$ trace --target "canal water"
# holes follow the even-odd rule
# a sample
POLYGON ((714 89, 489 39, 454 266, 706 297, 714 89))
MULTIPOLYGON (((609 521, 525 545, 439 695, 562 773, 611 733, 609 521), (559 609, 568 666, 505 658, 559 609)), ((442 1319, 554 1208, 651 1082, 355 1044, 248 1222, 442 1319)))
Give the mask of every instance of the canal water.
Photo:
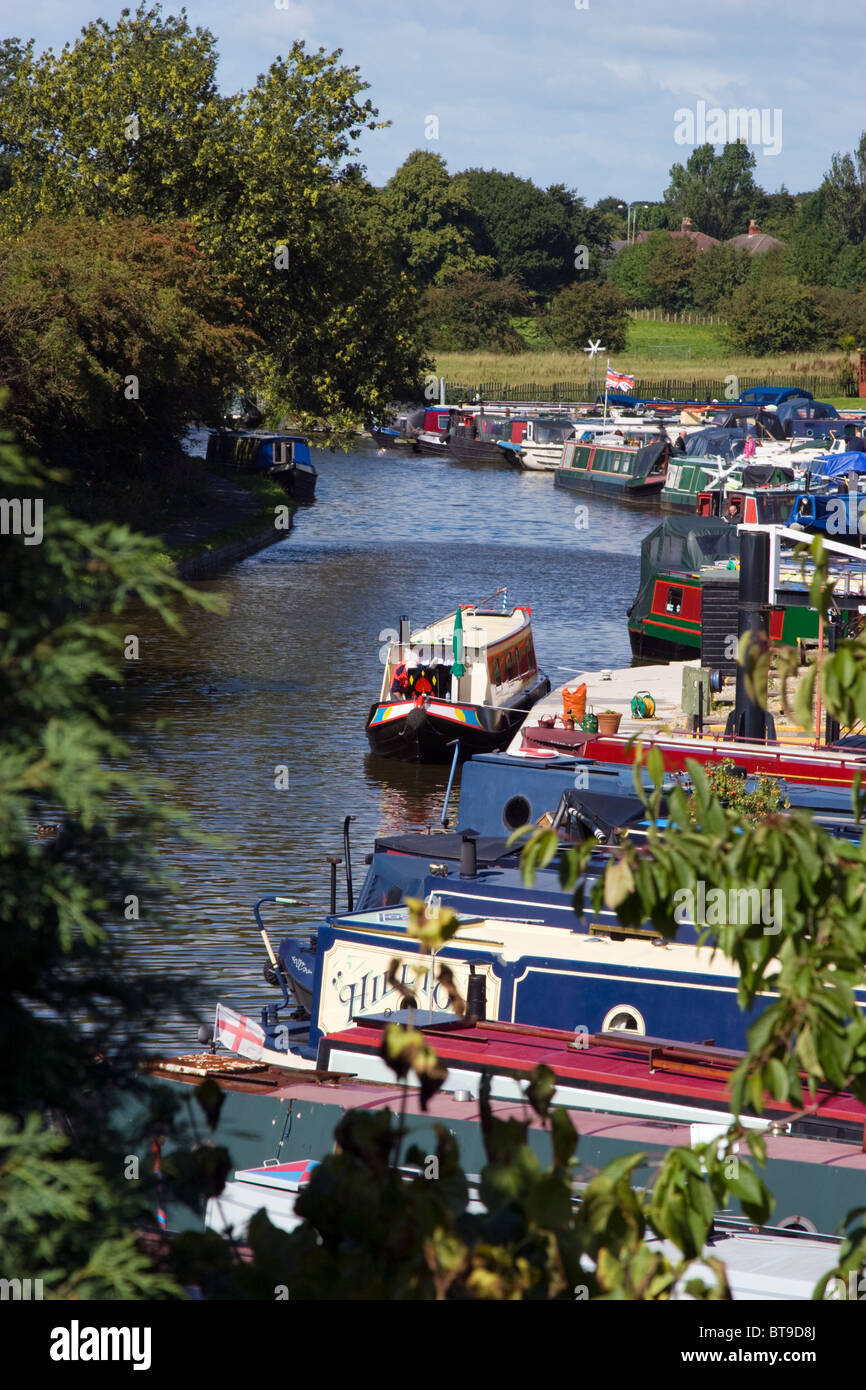
MULTIPOLYGON (((147 615, 138 614, 142 659, 134 666, 133 695, 142 758, 173 783, 176 801, 222 843, 189 849, 166 844, 164 861, 182 889, 172 905, 169 931, 150 927, 143 909, 135 951, 166 976, 196 976, 202 1016, 210 1019, 217 998, 249 1013, 278 997, 261 978, 265 955, 251 905, 261 893, 282 893, 308 900, 309 908, 265 908, 274 938, 314 920, 329 906, 329 854, 342 855, 342 818, 350 813, 356 890, 375 834, 439 822, 449 769, 384 762, 370 756, 363 726, 382 677, 379 651, 403 613, 417 626, 507 584, 509 600, 531 605, 537 660, 556 686, 577 670, 626 665, 631 661, 625 613, 637 590, 640 542, 661 516, 554 488, 553 476, 380 452, 364 439, 349 453, 320 451, 314 456, 319 473, 316 503, 298 511, 291 534, 205 586, 228 595, 228 616, 193 614, 183 635, 165 631, 147 615)), ((197 1025, 172 1017, 155 1043, 189 1048, 197 1025)), ((346 906, 343 878, 339 880, 338 907, 346 906)))

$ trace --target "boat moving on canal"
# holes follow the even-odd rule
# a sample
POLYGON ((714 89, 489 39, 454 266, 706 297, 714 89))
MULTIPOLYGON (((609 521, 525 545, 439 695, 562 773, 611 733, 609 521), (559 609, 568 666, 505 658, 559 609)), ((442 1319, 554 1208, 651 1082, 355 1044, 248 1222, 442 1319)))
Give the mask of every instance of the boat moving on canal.
POLYGON ((417 762, 449 761, 455 741, 464 755, 504 748, 519 728, 530 708, 550 691, 550 681, 537 667, 531 627, 531 608, 509 605, 505 588, 481 604, 462 604, 452 613, 422 629, 410 633, 408 619, 401 618, 399 638, 389 645, 379 698, 370 708, 366 729, 372 751, 379 756, 417 762))

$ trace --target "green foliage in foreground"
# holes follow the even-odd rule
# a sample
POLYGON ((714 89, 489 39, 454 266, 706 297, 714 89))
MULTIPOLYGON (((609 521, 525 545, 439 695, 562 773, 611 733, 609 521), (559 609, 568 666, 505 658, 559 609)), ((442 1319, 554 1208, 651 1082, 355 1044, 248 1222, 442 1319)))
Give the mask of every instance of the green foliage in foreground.
MULTIPOLYGON (((154 542, 122 526, 86 524, 46 501, 46 487, 59 481, 0 435, 0 497, 42 509, 41 544, 12 533, 0 536, 0 1054, 5 1060, 0 1072, 0 1278, 43 1279, 46 1297, 159 1298, 179 1288, 145 1258, 130 1234, 136 1224, 147 1224, 156 1205, 148 1135, 120 1119, 122 1097, 148 1108, 151 1089, 139 1072, 141 1034, 155 1029, 165 1010, 185 1004, 164 981, 131 964, 124 950, 140 919, 159 920, 166 887, 157 867, 157 845, 189 831, 160 781, 136 770, 118 694, 124 665, 123 611, 133 596, 175 627, 179 600, 214 606, 182 585, 154 542)), ((159 1132, 172 1132, 165 1093, 153 1093, 159 1132)))

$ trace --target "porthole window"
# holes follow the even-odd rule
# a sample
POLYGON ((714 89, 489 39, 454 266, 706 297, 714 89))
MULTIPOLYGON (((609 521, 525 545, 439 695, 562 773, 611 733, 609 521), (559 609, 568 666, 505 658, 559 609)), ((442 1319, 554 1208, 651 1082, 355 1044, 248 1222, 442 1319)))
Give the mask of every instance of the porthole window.
POLYGON ((519 794, 510 798, 506 803, 503 809, 502 819, 506 828, 512 831, 530 823, 532 814, 530 804, 526 797, 519 794))
POLYGON ((784 1218, 773 1223, 778 1229, 800 1231, 813 1234, 817 1234, 817 1227, 810 1218, 799 1214, 795 1214, 784 1218))
POLYGON ((644 1019, 640 1012, 632 1006, 624 1004, 609 1010, 604 1019, 602 1026, 602 1031, 633 1031, 641 1035, 646 1035, 646 1028, 644 1019))

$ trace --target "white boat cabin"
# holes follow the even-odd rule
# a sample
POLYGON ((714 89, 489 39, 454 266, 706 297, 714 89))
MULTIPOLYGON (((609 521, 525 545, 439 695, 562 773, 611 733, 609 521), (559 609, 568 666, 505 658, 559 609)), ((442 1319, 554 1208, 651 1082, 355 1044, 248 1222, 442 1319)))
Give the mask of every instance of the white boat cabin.
POLYGON ((455 648, 456 611, 421 629, 410 633, 408 620, 402 619, 400 636, 388 646, 379 701, 413 700, 425 695, 460 704, 498 706, 512 704, 523 690, 537 682, 538 676, 531 626, 530 609, 520 606, 504 609, 498 605, 461 605, 462 639, 459 629, 455 648))

